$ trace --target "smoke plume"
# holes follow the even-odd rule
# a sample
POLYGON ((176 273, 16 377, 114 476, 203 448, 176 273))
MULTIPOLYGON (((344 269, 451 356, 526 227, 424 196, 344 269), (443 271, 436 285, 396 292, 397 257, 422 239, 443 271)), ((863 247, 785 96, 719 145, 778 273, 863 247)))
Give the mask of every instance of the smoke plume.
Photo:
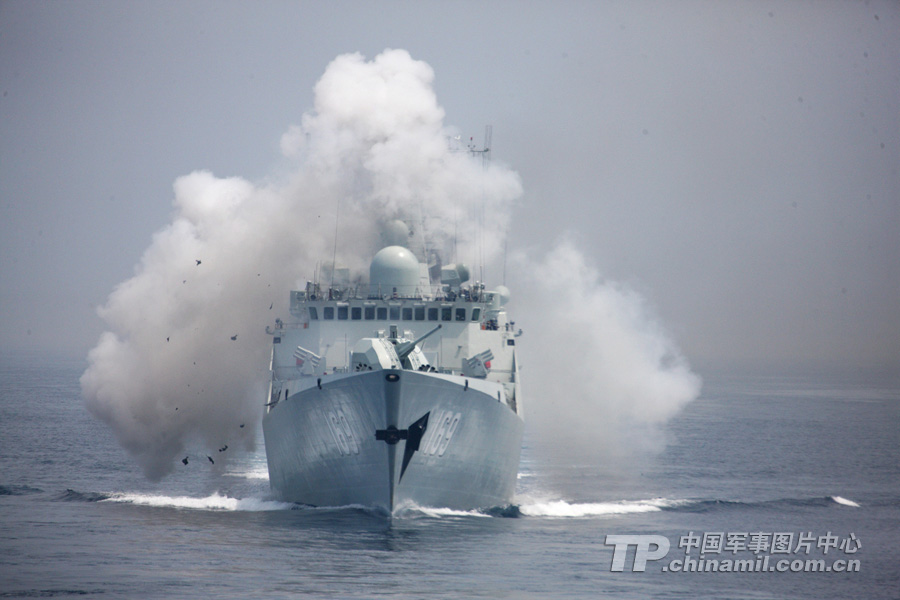
MULTIPOLYGON (((486 168, 450 143, 454 133, 443 126, 444 113, 432 90, 433 70, 402 50, 387 50, 369 62, 356 53, 337 57, 315 87, 315 109, 284 134, 280 146, 293 168, 275 181, 255 184, 239 178, 218 178, 208 172, 196 172, 175 180, 172 222, 156 234, 131 278, 118 285, 98 312, 108 327, 92 351, 80 384, 90 412, 110 426, 121 445, 134 456, 150 479, 158 479, 170 472, 190 444, 201 442, 210 452, 229 444, 250 446, 264 399, 271 339, 264 328, 287 314, 288 291, 302 285, 324 264, 344 264, 358 277, 367 273, 369 259, 380 247, 380 225, 394 219, 428 216, 425 225, 441 233, 444 249, 471 247, 480 223, 487 219, 505 232, 513 201, 522 194, 518 175, 507 169, 493 165, 486 168)), ((502 248, 503 235, 483 239, 482 254, 492 257, 502 248)), ((215 454, 217 460, 227 460, 227 454, 215 454)))
MULTIPOLYGON (((523 194, 518 174, 495 163, 485 166, 452 142, 455 132, 444 125, 444 112, 434 95, 432 68, 401 50, 387 50, 368 62, 358 53, 336 57, 316 85, 314 109, 282 136, 281 147, 291 169, 262 183, 216 176, 201 170, 175 181, 172 222, 156 233, 131 278, 118 285, 98 312, 108 327, 89 356, 89 365, 80 382, 90 412, 110 426, 121 445, 134 456, 149 478, 157 480, 173 470, 187 447, 200 443, 210 452, 227 445, 250 447, 264 401, 271 339, 264 328, 288 314, 287 295, 333 262, 350 268, 352 278, 365 278, 370 258, 381 246, 381 226, 397 218, 418 219, 428 231, 413 232, 436 237, 447 260, 474 263, 499 259, 515 201, 523 194)), ((634 309, 639 299, 597 288, 575 249, 567 246, 551 256, 535 274, 558 288, 573 287, 577 296, 545 298, 541 286, 533 286, 531 300, 519 292, 534 345, 559 338, 548 317, 573 334, 591 351, 599 347, 605 351, 589 358, 609 364, 593 372, 574 402, 590 402, 590 393, 615 391, 610 420, 646 420, 642 407, 652 409, 651 423, 663 421, 696 392, 696 381, 672 351, 671 344, 646 328, 634 309), (586 329, 605 336, 599 345, 575 319, 583 301, 610 313, 586 329), (640 378, 640 384, 629 383, 629 374, 640 378), (632 359, 637 367, 619 369, 632 359)), ((535 407, 548 400, 546 374, 563 367, 555 357, 547 369, 536 363, 528 374, 535 407)), ((216 453, 216 460, 227 460, 227 454, 216 453)))
POLYGON ((536 444, 563 457, 604 456, 608 458, 642 454, 662 449, 665 437, 661 426, 699 394, 701 382, 639 294, 623 284, 603 279, 569 240, 561 240, 542 260, 519 255, 518 309, 528 318, 521 344, 523 375, 527 391, 528 425, 539 434, 536 444))

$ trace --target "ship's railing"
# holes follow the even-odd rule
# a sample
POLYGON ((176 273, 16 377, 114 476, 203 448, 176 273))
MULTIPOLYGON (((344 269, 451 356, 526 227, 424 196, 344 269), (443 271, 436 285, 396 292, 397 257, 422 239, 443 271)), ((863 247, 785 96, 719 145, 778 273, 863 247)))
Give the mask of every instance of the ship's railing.
MULTIPOLYGON (((272 372, 277 380, 286 380, 295 379, 299 377, 316 377, 325 375, 340 374, 345 374, 353 372, 349 366, 331 366, 319 373, 302 373, 301 368, 291 365, 281 365, 273 367, 272 372)), ((494 379, 512 382, 514 381, 514 376, 512 371, 508 369, 491 368, 490 372, 494 379)), ((437 373, 455 376, 465 376, 462 369, 454 367, 442 367, 438 365, 432 365, 437 373)))
POLYGON ((309 282, 304 290, 294 290, 291 295, 301 301, 307 301, 388 300, 402 300, 402 299, 475 302, 490 303, 493 299, 493 292, 484 291, 484 285, 477 283, 470 287, 453 290, 444 289, 440 286, 372 286, 364 284, 326 287, 309 282))
MULTIPOLYGON (((276 380, 286 380, 295 379, 299 377, 314 377, 327 375, 352 373, 350 366, 338 366, 330 367, 322 372, 310 374, 302 373, 299 367, 287 365, 288 366, 275 366, 272 370, 276 380)), ((462 376, 462 369, 456 369, 435 367, 435 372, 448 375, 455 375, 462 376)))

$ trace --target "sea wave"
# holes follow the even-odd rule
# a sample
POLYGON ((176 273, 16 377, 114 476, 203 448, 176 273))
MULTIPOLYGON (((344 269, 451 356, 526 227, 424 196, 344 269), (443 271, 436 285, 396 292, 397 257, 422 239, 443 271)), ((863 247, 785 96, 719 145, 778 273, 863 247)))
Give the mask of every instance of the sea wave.
POLYGON ((629 501, 628 500, 590 503, 582 503, 568 502, 564 500, 524 501, 519 505, 519 510, 524 516, 541 517, 576 518, 635 513, 654 512, 683 505, 690 501, 659 498, 629 501))
POLYGON ((80 492, 72 489, 68 489, 57 497, 60 501, 75 502, 96 502, 105 500, 109 498, 108 494, 92 492, 80 492))
POLYGON ((0 485, 0 496, 10 495, 10 496, 34 494, 43 492, 41 489, 26 485, 0 485))
POLYGON ((856 502, 840 496, 832 496, 829 498, 835 502, 835 503, 851 507, 859 508, 861 506, 856 502))
POLYGON ((469 517, 490 518, 492 515, 486 512, 478 510, 461 510, 448 508, 434 507, 425 507, 410 503, 401 505, 394 510, 392 514, 393 517, 402 518, 430 517, 434 518, 451 517, 469 517))
POLYGON ((787 498, 759 501, 749 501, 714 499, 678 499, 658 498, 642 500, 629 500, 598 502, 571 502, 563 500, 545 500, 519 499, 518 510, 520 514, 529 517, 572 518, 599 517, 610 515, 664 511, 691 512, 699 513, 723 511, 737 509, 782 510, 786 507, 824 507, 836 505, 859 508, 860 504, 852 500, 839 496, 826 496, 828 497, 787 498))
POLYGON ((844 507, 861 508, 860 503, 838 495, 806 498, 788 498, 760 501, 748 501, 713 499, 681 499, 659 498, 594 502, 573 502, 568 500, 519 497, 516 504, 490 509, 461 510, 443 507, 430 507, 409 503, 401 505, 389 515, 382 509, 359 505, 316 507, 258 497, 237 498, 217 493, 204 497, 158 495, 142 493, 114 492, 110 493, 82 492, 68 489, 57 498, 62 501, 118 503, 167 508, 215 511, 256 512, 287 510, 334 511, 359 511, 381 514, 395 518, 441 518, 464 517, 488 518, 495 517, 583 518, 665 511, 704 513, 737 509, 782 510, 786 507, 824 507, 837 505, 844 507))
POLYGON ((146 506, 171 508, 222 511, 241 511, 254 512, 288 510, 296 507, 294 503, 283 502, 254 497, 242 498, 235 498, 217 493, 201 498, 185 496, 171 496, 134 493, 112 493, 99 501, 132 504, 146 506))
POLYGON ((687 501, 677 506, 667 507, 667 510, 678 510, 686 512, 711 512, 737 509, 741 510, 746 509, 769 510, 781 511, 787 508, 826 507, 835 505, 835 504, 852 507, 861 507, 854 501, 838 496, 822 496, 824 497, 785 498, 757 501, 726 500, 718 499, 698 499, 687 501))

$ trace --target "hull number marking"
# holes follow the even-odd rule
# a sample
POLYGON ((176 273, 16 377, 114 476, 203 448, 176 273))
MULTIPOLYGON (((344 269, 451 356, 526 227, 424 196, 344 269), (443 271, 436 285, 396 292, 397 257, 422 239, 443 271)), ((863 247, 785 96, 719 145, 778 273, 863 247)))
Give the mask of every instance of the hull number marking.
POLYGON ((427 439, 422 450, 425 455, 432 455, 443 456, 459 424, 461 417, 461 413, 455 413, 451 411, 437 411, 433 432, 427 439))
POLYGON ((341 410, 328 412, 327 419, 329 428, 341 455, 346 456, 354 454, 359 454, 359 447, 353 435, 352 430, 347 420, 341 410))

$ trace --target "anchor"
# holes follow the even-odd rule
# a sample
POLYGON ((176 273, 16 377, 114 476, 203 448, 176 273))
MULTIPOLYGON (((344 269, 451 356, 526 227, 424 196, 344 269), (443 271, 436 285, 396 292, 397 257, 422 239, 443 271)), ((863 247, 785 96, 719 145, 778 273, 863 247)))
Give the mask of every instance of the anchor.
POLYGON ((400 479, 401 480, 413 455, 419 448, 421 440, 427 428, 428 420, 430 414, 430 410, 406 429, 399 429, 392 424, 385 429, 375 431, 375 440, 384 441, 389 445, 396 445, 401 439, 406 440, 401 468, 400 479))

